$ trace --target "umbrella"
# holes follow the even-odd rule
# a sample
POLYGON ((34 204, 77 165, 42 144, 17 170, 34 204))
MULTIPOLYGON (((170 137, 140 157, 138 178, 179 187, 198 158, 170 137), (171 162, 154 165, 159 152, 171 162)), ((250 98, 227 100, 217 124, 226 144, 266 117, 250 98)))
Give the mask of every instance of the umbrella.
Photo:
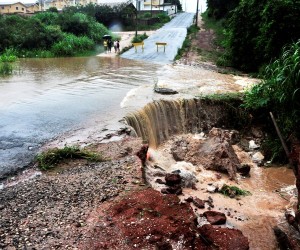
POLYGON ((111 35, 106 34, 106 35, 103 36, 103 39, 111 39, 112 38, 111 35))

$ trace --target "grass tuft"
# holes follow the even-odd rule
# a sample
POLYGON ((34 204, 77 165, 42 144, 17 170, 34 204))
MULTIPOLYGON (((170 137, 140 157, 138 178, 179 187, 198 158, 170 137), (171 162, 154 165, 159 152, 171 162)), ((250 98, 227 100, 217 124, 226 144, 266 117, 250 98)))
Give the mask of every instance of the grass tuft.
POLYGON ((38 164, 38 167, 43 170, 47 170, 53 168, 60 163, 68 159, 85 159, 89 161, 100 162, 105 161, 105 159, 100 155, 86 150, 82 150, 75 146, 64 146, 66 147, 60 149, 58 148, 51 149, 47 151, 41 153, 37 155, 35 160, 38 164))
POLYGON ((241 189, 235 186, 231 186, 224 184, 222 188, 218 191, 221 193, 226 196, 228 196, 232 198, 239 195, 245 196, 247 195, 251 195, 251 193, 249 191, 241 189))

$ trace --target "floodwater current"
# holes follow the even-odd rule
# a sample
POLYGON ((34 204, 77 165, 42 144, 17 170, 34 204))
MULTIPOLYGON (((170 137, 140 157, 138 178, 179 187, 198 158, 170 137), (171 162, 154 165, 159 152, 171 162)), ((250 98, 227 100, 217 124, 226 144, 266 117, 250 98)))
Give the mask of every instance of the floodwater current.
MULTIPOLYGON (((125 124, 119 121, 129 114, 133 114, 149 103, 155 102, 148 107, 159 107, 158 99, 172 100, 182 98, 188 99, 202 94, 241 91, 249 84, 254 84, 253 79, 220 74, 204 68, 195 68, 182 65, 161 65, 118 58, 89 57, 87 58, 21 59, 18 64, 19 71, 15 72, 13 76, 0 79, 0 178, 12 171, 25 166, 31 162, 33 158, 43 145, 52 141, 71 144, 76 143, 82 144, 99 140, 103 134, 116 131, 125 124), (177 90, 180 94, 164 97, 153 92, 154 86, 171 88, 177 90)), ((274 168, 266 169, 253 166, 250 178, 240 180, 240 186, 253 194, 240 200, 231 199, 220 196, 215 200, 215 207, 226 213, 230 210, 231 216, 229 220, 231 225, 242 230, 245 235, 249 237, 251 249, 276 249, 276 241, 272 231, 273 226, 284 221, 284 209, 291 206, 290 196, 282 197, 286 194, 279 191, 283 188, 295 187, 293 174, 290 169, 282 168, 274 168)), ((192 190, 185 191, 185 195, 196 195, 205 200, 209 194, 202 191, 206 189, 207 183, 211 182, 216 174, 202 172, 197 193, 192 190)), ((160 149, 158 158, 162 167, 166 150, 160 149)), ((168 165, 173 161, 168 158, 168 165)))
MULTIPOLYGON (((0 177, 9 172, 25 166, 30 163, 38 150, 45 142, 61 136, 68 132, 82 130, 93 127, 96 134, 114 125, 121 126, 118 122, 131 108, 126 108, 126 95, 131 89, 148 86, 153 86, 154 78, 158 67, 154 64, 141 63, 119 58, 82 57, 82 58, 22 59, 18 63, 18 70, 10 77, 0 79, 0 177), (122 108, 119 107, 122 102, 122 108)), ((140 105, 135 101, 135 107, 140 105)))

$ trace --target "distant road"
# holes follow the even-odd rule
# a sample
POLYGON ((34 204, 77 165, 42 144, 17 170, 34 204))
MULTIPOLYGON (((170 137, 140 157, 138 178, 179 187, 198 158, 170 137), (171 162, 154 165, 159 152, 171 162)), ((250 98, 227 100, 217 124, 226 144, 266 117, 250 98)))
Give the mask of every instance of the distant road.
POLYGON ((147 38, 144 42, 144 53, 139 45, 136 53, 134 47, 121 55, 121 57, 134 60, 150 61, 164 64, 171 63, 174 59, 176 55, 179 48, 181 48, 187 34, 187 28, 192 25, 195 13, 180 13, 175 17, 168 23, 158 30, 152 35, 147 38), (166 42, 167 44, 164 52, 163 46, 159 46, 158 53, 157 50, 156 42, 166 42))

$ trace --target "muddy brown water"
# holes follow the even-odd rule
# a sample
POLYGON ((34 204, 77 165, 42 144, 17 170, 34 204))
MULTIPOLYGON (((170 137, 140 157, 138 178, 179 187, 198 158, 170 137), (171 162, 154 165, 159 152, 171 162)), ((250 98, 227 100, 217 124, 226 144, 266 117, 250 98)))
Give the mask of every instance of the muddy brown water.
MULTIPOLYGON (((0 177, 9 172, 29 164, 38 150, 45 142, 64 137, 67 132, 69 137, 76 132, 70 143, 85 141, 93 130, 93 136, 97 137, 102 130, 109 129, 115 130, 122 125, 117 122, 131 109, 124 104, 120 109, 120 104, 130 90, 138 87, 153 86, 153 79, 156 74, 157 66, 153 64, 141 63, 118 58, 83 57, 77 58, 29 59, 21 59, 16 66, 13 76, 0 79, 0 177), (88 132, 83 131, 88 128, 88 132)), ((139 102, 135 102, 135 106, 139 106, 139 102)))
MULTIPOLYGON (((179 112, 185 107, 189 109, 189 114, 195 117, 204 113, 195 112, 198 106, 196 102, 188 101, 185 106, 180 106, 183 101, 204 94, 242 91, 244 87, 254 83, 255 79, 219 74, 204 67, 196 68, 183 65, 162 65, 150 64, 118 58, 87 57, 87 58, 27 59, 19 61, 15 74, 11 77, 0 79, 0 157, 1 161, 0 170, 0 176, 11 171, 24 166, 30 162, 43 145, 53 146, 77 143, 81 144, 101 140, 101 136, 115 131, 125 124, 119 121, 124 117, 130 117, 140 124, 141 128, 146 126, 142 120, 148 119, 146 125, 154 128, 151 138, 159 144, 165 140, 174 132, 197 132, 201 126, 196 121, 194 129, 184 131, 184 112, 176 114, 164 109, 165 105, 160 100, 171 101, 175 105, 180 105, 179 112), (154 86, 171 88, 177 90, 179 94, 171 96, 162 96, 153 92, 154 86), (154 109, 161 110, 165 115, 161 118, 166 118, 174 114, 170 119, 160 119, 155 113, 154 109), (173 124, 173 130, 161 127, 162 123, 173 124), (139 112, 143 117, 140 121, 135 112, 139 112), (141 108, 148 104, 147 111, 141 108), (144 116, 148 113, 151 119, 144 116)), ((251 249, 276 249, 276 244, 271 225, 284 222, 283 214, 285 209, 292 206, 290 202, 290 196, 285 193, 281 194, 278 190, 294 185, 294 178, 291 170, 283 167, 265 169, 254 166, 251 171, 251 178, 240 180, 241 187, 250 191, 252 195, 244 198, 240 201, 219 196, 214 199, 216 207, 223 211, 237 211, 230 220, 230 225, 240 229, 249 237, 251 249)), ((158 148, 157 153, 160 163, 164 160, 170 165, 173 161, 166 156, 168 149, 158 148)), ((208 173, 198 177, 203 179, 198 189, 206 188, 207 181, 213 181, 214 173, 208 173)), ((195 194, 193 190, 187 190, 185 195, 197 195, 204 200, 208 194, 201 192, 195 194)), ((213 115, 209 110, 203 117, 213 115)))

